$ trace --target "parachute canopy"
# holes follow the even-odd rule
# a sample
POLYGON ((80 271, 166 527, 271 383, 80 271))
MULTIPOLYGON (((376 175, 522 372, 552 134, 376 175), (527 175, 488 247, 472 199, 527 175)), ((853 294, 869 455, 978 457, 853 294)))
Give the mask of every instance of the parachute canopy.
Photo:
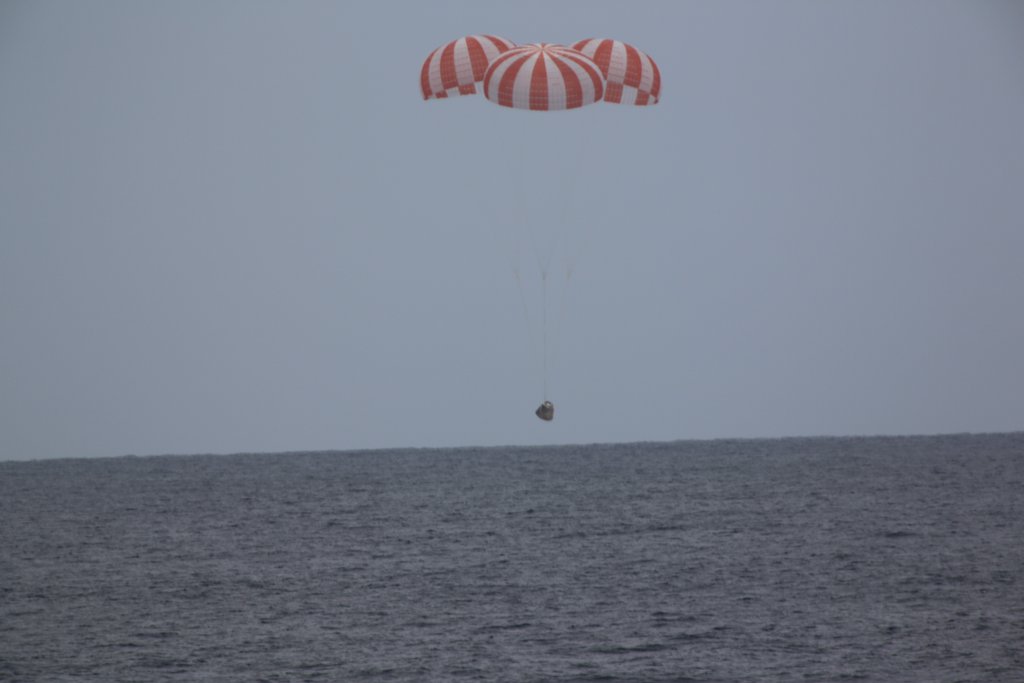
POLYGON ((661 80, 659 68, 650 56, 630 44, 609 38, 580 40, 570 47, 551 43, 537 43, 519 46, 509 40, 491 35, 478 34, 459 38, 437 48, 426 58, 421 69, 421 89, 424 100, 476 94, 481 83, 485 98, 502 106, 541 111, 572 109, 600 101, 639 105, 654 105, 660 100, 661 80))
POLYGON ((659 70, 655 62, 646 54, 631 45, 613 39, 587 39, 575 43, 572 47, 592 59, 600 68, 606 80, 604 99, 607 102, 641 105, 653 105, 659 101, 661 82, 659 70))
POLYGON ((426 59, 421 69, 421 88, 424 99, 445 98, 454 95, 476 94, 476 84, 482 81, 489 64, 495 57, 513 47, 514 43, 506 39, 488 35, 471 35, 454 40, 434 50, 426 59))
POLYGON ((491 62, 484 78, 484 94, 487 99, 507 107, 542 111, 572 109, 600 101, 604 91, 604 78, 599 67, 594 61, 577 50, 559 45, 540 43, 513 48, 501 54, 491 62))

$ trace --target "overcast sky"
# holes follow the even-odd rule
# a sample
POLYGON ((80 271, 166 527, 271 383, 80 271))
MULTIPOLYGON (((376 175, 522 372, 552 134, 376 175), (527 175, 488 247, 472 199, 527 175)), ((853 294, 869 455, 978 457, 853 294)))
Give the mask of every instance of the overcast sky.
POLYGON ((1024 6, 1016 1, 478 2, 6 1, 0 4, 0 459, 147 454, 636 441, 690 438, 1007 431, 1024 429, 1024 6), (646 50, 662 69, 662 102, 648 108, 596 105, 569 113, 508 111, 479 97, 423 102, 418 89, 420 64, 434 47, 471 33, 492 33, 520 43, 614 37, 646 50), (550 256, 547 385, 558 412, 550 425, 532 415, 544 395, 543 310, 538 263, 550 256), (564 254, 575 267, 565 288, 564 254))

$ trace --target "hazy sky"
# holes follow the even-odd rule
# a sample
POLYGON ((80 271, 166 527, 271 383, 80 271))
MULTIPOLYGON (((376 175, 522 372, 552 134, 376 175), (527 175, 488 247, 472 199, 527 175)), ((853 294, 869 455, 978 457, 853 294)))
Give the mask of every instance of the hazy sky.
POLYGON ((1024 3, 973 1, 443 2, 7 1, 0 4, 0 459, 172 453, 595 442, 693 438, 1020 430, 1024 424, 1024 3), (651 108, 597 105, 572 112, 540 113, 502 109, 479 97, 423 102, 418 89, 420 63, 439 44, 470 33, 493 33, 523 43, 613 36, 646 50, 662 68, 663 101, 651 108), (548 381, 557 419, 546 425, 531 414, 543 396, 538 255, 552 255, 548 381), (568 288, 555 296, 564 244, 576 263, 568 288))

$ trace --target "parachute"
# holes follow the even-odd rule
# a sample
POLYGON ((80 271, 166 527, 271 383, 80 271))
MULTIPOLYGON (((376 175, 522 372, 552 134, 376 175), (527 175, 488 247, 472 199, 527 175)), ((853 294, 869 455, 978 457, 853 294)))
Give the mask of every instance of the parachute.
POLYGON ((461 37, 439 47, 430 53, 422 65, 420 81, 423 99, 444 99, 452 96, 477 94, 477 85, 483 83, 486 98, 503 106, 544 111, 575 108, 598 101, 643 105, 657 104, 660 98, 661 78, 659 67, 649 55, 630 44, 613 39, 585 39, 568 46, 548 43, 536 43, 519 46, 505 38, 480 34, 461 37))
MULTIPOLYGON (((471 35, 454 40, 431 51, 421 67, 420 82, 424 101, 481 93, 486 100, 503 107, 535 111, 573 110, 598 103, 644 105, 654 105, 660 100, 661 78, 657 65, 647 54, 628 44, 612 39, 586 39, 569 46, 550 43, 518 44, 492 35, 471 35)), ((548 398, 548 362, 554 345, 549 304, 549 267, 553 254, 539 252, 554 249, 550 236, 566 225, 566 199, 580 174, 584 185, 588 184, 587 173, 601 172, 588 168, 556 176, 563 185, 552 190, 539 186, 543 178, 530 188, 518 187, 520 198, 534 198, 547 192, 563 203, 561 213, 550 205, 532 215, 525 206, 513 206, 513 213, 519 213, 537 257, 539 280, 534 283, 540 302, 540 335, 535 335, 519 266, 512 265, 533 341, 539 336, 544 398, 534 415, 547 423, 554 419, 554 405, 548 398)), ((542 148, 542 142, 523 133, 529 126, 512 126, 503 130, 510 134, 510 144, 521 143, 517 154, 523 154, 521 179, 532 179, 529 167, 566 159, 578 162, 580 155, 567 148, 565 136, 557 138, 560 144, 542 148), (533 156, 522 148, 532 149, 533 156)), ((566 286, 576 263, 567 258, 565 281, 566 286)), ((559 130, 559 136, 568 129, 556 126, 541 126, 559 130)), ((508 207, 509 198, 503 195, 502 207, 508 207)), ((578 132, 577 138, 587 133, 581 127, 578 132)), ((562 289, 562 309, 566 301, 562 289)))
POLYGON ((655 62, 646 54, 631 45, 610 39, 586 39, 571 46, 596 62, 605 77, 607 83, 604 98, 605 102, 618 103, 631 103, 637 105, 653 105, 659 101, 661 83, 660 72, 655 62))
POLYGON ((477 93, 476 84, 482 81, 489 64, 498 55, 514 47, 514 43, 506 39, 488 35, 473 35, 457 39, 435 49, 425 60, 421 69, 421 88, 424 99, 445 98, 454 95, 467 95, 477 93))
POLYGON ((562 46, 541 43, 514 48, 498 56, 487 69, 484 79, 484 95, 488 100, 507 107, 542 111, 572 109, 600 101, 604 91, 604 80, 600 68, 595 62, 578 51, 562 46))

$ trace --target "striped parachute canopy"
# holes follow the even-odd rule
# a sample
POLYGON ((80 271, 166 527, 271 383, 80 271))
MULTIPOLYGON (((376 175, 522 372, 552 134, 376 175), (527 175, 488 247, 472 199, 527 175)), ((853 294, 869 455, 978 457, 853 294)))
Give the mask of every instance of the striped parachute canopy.
POLYGON ((604 96, 606 102, 642 105, 652 105, 657 103, 660 95, 661 81, 659 69, 653 60, 647 55, 631 45, 613 39, 588 39, 574 43, 573 47, 592 59, 597 63, 606 79, 607 83, 604 96))
POLYGON ((421 70, 421 88, 424 99, 445 98, 454 95, 464 95, 477 93, 476 84, 483 80, 488 65, 497 56, 513 47, 514 43, 506 39, 488 35, 470 35, 450 42, 434 50, 426 59, 421 70))
POLYGON ((541 111, 572 109, 600 101, 604 91, 604 78, 599 67, 593 60, 576 50, 560 45, 540 43, 513 48, 501 54, 491 62, 484 78, 484 94, 487 99, 506 107, 541 111))

